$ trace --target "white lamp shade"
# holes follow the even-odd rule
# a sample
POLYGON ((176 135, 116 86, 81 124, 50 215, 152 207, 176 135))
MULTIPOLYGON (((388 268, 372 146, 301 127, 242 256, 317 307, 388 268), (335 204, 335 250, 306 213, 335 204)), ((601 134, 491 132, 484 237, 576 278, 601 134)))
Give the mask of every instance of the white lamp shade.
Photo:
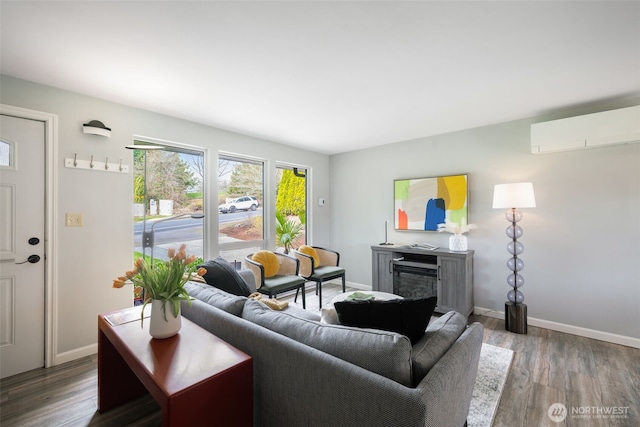
POLYGON ((499 184, 494 186, 493 208, 531 208, 536 207, 534 192, 532 183, 514 183, 510 184, 499 184))

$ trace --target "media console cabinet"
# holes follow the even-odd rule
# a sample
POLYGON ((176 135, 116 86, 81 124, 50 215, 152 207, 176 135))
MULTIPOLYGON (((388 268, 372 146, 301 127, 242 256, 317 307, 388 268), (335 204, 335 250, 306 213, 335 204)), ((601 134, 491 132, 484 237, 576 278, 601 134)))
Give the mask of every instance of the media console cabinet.
POLYGON ((456 311, 468 317, 474 310, 473 289, 473 250, 459 252, 441 248, 431 250, 423 249, 413 245, 375 245, 371 247, 372 253, 372 290, 397 294, 406 297, 429 297, 434 295, 438 297, 438 303, 435 311, 439 313, 445 313, 452 310, 456 311))

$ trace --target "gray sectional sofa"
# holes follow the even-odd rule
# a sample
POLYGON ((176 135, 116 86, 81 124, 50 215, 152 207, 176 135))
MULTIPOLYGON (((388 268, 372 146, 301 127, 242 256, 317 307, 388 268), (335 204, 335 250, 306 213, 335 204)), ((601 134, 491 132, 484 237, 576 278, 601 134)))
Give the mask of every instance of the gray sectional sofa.
POLYGON ((408 338, 397 333, 370 329, 363 329, 321 323, 319 315, 292 306, 276 312, 257 300, 231 294, 203 283, 187 282, 187 289, 193 300, 191 306, 183 301, 181 309, 185 317, 253 357, 254 381, 253 408, 255 426, 292 427, 326 426, 331 427, 377 426, 384 427, 413 426, 452 427, 465 425, 475 381, 483 336, 483 327, 478 323, 467 326, 465 316, 451 311, 431 322, 422 338, 412 346, 408 338))

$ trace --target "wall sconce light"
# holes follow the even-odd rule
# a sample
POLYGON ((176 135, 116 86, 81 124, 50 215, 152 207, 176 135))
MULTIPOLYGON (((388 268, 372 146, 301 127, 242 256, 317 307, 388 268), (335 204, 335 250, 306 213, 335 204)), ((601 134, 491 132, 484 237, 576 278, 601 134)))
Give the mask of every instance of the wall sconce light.
POLYGON ((511 256, 507 261, 507 266, 510 272, 507 278, 507 284, 513 288, 507 292, 507 300, 505 304, 505 329, 511 332, 527 334, 527 307, 524 303, 524 295, 520 289, 524 284, 524 278, 520 272, 524 267, 524 262, 518 257, 524 250, 524 246, 518 240, 523 234, 523 228, 516 224, 522 219, 523 213, 516 208, 531 208, 536 206, 532 183, 515 183, 513 184, 500 184, 494 186, 493 208, 508 208, 505 217, 510 223, 506 230, 506 234, 511 240, 507 246, 507 250, 511 256))
POLYGON ((88 123, 83 124, 83 133, 87 134, 91 134, 109 137, 111 136, 111 129, 107 127, 101 122, 97 120, 93 120, 88 123))

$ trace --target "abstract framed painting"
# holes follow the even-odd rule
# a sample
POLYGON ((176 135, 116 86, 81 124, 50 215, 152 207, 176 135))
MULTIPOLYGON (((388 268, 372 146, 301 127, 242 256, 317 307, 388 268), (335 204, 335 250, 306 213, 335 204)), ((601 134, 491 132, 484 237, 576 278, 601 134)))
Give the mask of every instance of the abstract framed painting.
POLYGON ((442 176, 412 179, 402 179, 394 180, 394 208, 395 230, 403 230, 437 231, 438 224, 448 221, 460 225, 464 221, 468 224, 468 178, 466 174, 442 176))

